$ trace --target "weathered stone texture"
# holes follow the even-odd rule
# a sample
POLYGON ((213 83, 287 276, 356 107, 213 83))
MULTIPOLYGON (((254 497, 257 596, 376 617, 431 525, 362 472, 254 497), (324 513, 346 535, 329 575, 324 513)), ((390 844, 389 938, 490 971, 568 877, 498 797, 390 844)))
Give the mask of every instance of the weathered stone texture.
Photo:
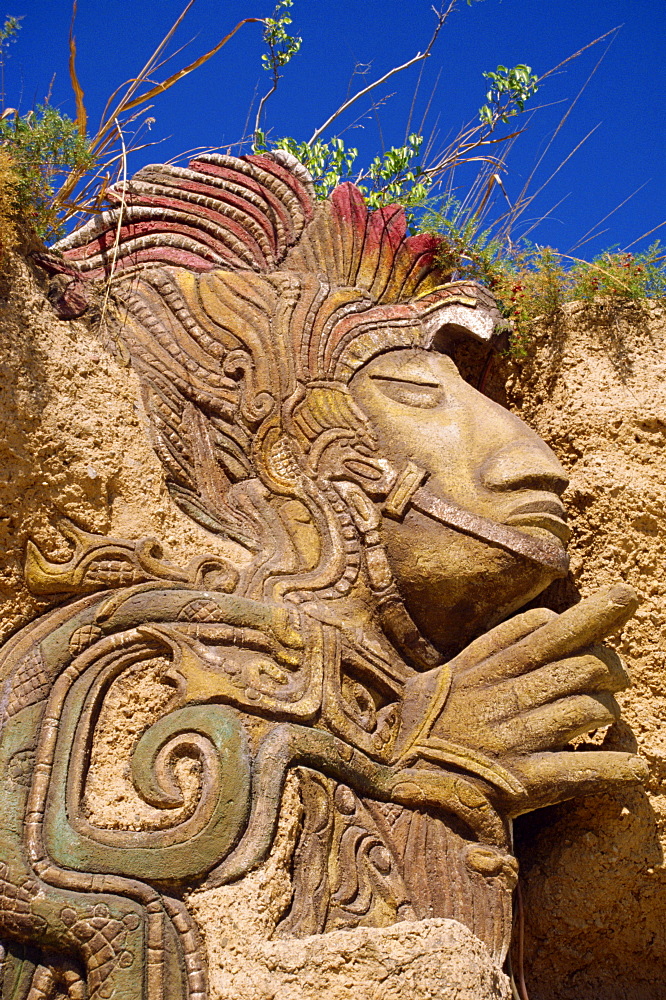
MULTIPOLYGON (((23 575, 27 540, 31 538, 50 561, 66 562, 73 549, 58 528, 63 515, 99 534, 133 538, 155 535, 164 543, 166 556, 179 567, 203 551, 242 559, 242 551, 195 526, 174 506, 164 488, 162 470, 150 446, 135 374, 103 349, 86 322, 58 320, 47 298, 47 280, 19 255, 6 258, 0 310, 2 381, 0 392, 0 438, 4 471, 1 496, 3 561, 0 612, 0 637, 7 638, 38 615, 64 602, 62 594, 35 596, 26 586, 23 575)), ((290 779, 283 797, 278 833, 267 862, 236 884, 193 894, 186 901, 201 930, 206 948, 212 1000, 231 1000, 241 994, 257 1000, 304 1000, 325 993, 334 998, 406 998, 417 1000, 509 1000, 508 979, 497 967, 484 944, 459 922, 443 919, 408 921, 386 928, 363 927, 295 940, 271 939, 291 899, 290 866, 303 815, 294 779, 290 779)), ((189 816, 198 792, 198 772, 189 759, 178 761, 175 772, 185 800, 179 809, 154 809, 138 797, 130 778, 130 758, 139 733, 163 714, 168 692, 156 679, 162 663, 146 660, 112 684, 95 729, 85 801, 86 814, 103 829, 155 830, 189 816)), ((29 780, 30 758, 23 778, 29 780)))
POLYGON ((619 578, 636 587, 643 600, 616 646, 630 668, 634 686, 619 696, 624 720, 608 732, 603 745, 618 749, 636 749, 649 762, 651 775, 647 789, 610 792, 532 814, 516 824, 525 900, 527 976, 531 1000, 662 1000, 666 995, 666 870, 662 856, 666 839, 666 742, 666 576, 664 569, 666 541, 666 309, 663 304, 614 306, 573 304, 558 322, 538 331, 528 358, 513 365, 508 378, 508 403, 551 445, 570 474, 572 482, 564 497, 575 533, 568 547, 572 556, 572 582, 551 588, 551 606, 559 611, 576 592, 584 596, 605 583, 619 578))
POLYGON ((44 554, 55 561, 68 560, 72 550, 56 526, 65 515, 94 532, 133 538, 154 536, 164 543, 167 556, 180 566, 202 551, 224 551, 224 544, 195 525, 173 504, 165 488, 162 469, 149 442, 138 396, 138 381, 131 368, 123 366, 104 349, 89 328, 80 321, 58 321, 46 296, 46 277, 17 254, 5 258, 0 299, 0 459, 4 473, 0 481, 0 549, 4 555, 0 569, 0 638, 6 637, 43 610, 62 602, 62 596, 40 598, 30 594, 22 578, 27 539, 33 539, 44 554))
POLYGON ((212 988, 218 1000, 233 1000, 240 995, 252 1000, 308 1000, 324 995, 331 1000, 347 1000, 351 996, 360 1000, 510 1000, 511 995, 508 980, 493 964, 484 945, 464 926, 452 920, 434 919, 416 922, 405 922, 381 929, 361 928, 302 939, 265 944, 252 950, 249 955, 235 948, 227 952, 217 944, 210 952, 212 988))
POLYGON ((275 844, 266 862, 236 884, 191 894, 187 902, 204 935, 213 1000, 235 1000, 240 996, 253 1000, 317 1000, 321 995, 338 1000, 440 1000, 509 1000, 511 994, 508 978, 496 967, 483 943, 458 921, 437 918, 420 921, 404 921, 386 928, 361 927, 298 939, 275 938, 276 927, 291 899, 289 864, 302 815, 296 780, 292 777, 286 787, 275 844))

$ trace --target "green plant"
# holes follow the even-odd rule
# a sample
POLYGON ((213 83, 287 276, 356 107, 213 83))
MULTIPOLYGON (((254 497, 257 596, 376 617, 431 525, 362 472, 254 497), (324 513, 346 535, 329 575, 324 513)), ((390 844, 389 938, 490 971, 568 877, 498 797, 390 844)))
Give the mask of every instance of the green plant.
MULTIPOLYGON (((414 210, 425 206, 433 181, 432 177, 422 165, 413 162, 420 154, 423 143, 423 136, 414 133, 409 135, 406 144, 400 147, 393 147, 380 156, 375 157, 365 173, 360 174, 357 181, 369 205, 374 208, 393 203, 402 204, 405 208, 414 210), (370 186, 364 183, 366 177, 372 182, 370 186)), ((413 210, 410 214, 413 219, 413 210)))
MULTIPOLYGON (((488 86, 477 122, 469 122, 435 158, 419 132, 409 132, 404 143, 376 155, 368 165, 358 165, 359 152, 340 135, 324 136, 348 109, 398 73, 428 58, 446 21, 460 0, 446 0, 435 10, 435 24, 427 46, 412 57, 350 95, 306 141, 290 136, 273 139, 263 124, 266 101, 276 91, 283 70, 301 49, 302 37, 291 33, 293 0, 278 0, 269 18, 245 18, 205 54, 163 80, 155 82, 166 48, 195 1, 190 0, 140 72, 111 94, 96 134, 88 138, 84 94, 76 73, 76 41, 70 30, 70 76, 76 102, 75 120, 46 103, 23 115, 9 108, 0 119, 0 240, 11 241, 11 213, 17 208, 43 239, 52 239, 63 233, 75 215, 103 210, 107 185, 126 174, 127 154, 153 144, 141 142, 142 130, 154 120, 148 116, 154 99, 212 57, 247 23, 262 23, 265 49, 261 64, 271 77, 271 86, 258 102, 253 147, 257 152, 280 148, 294 154, 311 172, 318 198, 326 198, 337 184, 348 179, 358 185, 372 209, 396 202, 405 206, 412 231, 423 230, 440 236, 440 265, 453 276, 475 279, 491 287, 514 326, 514 347, 528 344, 531 326, 540 315, 552 315, 566 300, 603 295, 617 300, 666 295, 663 259, 657 246, 638 256, 611 251, 589 263, 512 238, 512 227, 534 197, 524 191, 510 204, 501 176, 510 142, 521 133, 500 128, 519 116, 542 82, 607 35, 599 37, 538 78, 525 63, 484 73, 488 86), (479 171, 463 198, 452 197, 454 173, 460 165, 478 164, 479 171), (499 191, 510 205, 502 214, 488 215, 499 191)), ((20 29, 20 18, 7 17, 0 31, 0 71, 3 75, 8 48, 20 29)))
POLYGON ((324 200, 335 187, 344 180, 349 180, 353 175, 353 167, 359 151, 352 147, 347 148, 343 139, 336 137, 328 142, 318 141, 312 144, 299 141, 292 137, 285 137, 269 143, 263 133, 259 133, 254 145, 255 152, 262 152, 271 149, 282 149, 294 155, 308 170, 312 176, 317 197, 324 200))
MULTIPOLYGON (((195 1, 189 0, 184 10, 139 73, 116 89, 107 102, 99 128, 94 135, 88 136, 84 93, 76 73, 76 44, 72 28, 69 39, 69 68, 76 104, 76 120, 71 119, 47 102, 22 115, 14 108, 4 110, 0 122, 0 151, 9 157, 17 180, 13 188, 13 207, 44 241, 54 240, 64 233, 70 220, 82 214, 93 214, 102 210, 107 185, 125 175, 127 153, 144 148, 152 143, 140 144, 141 131, 155 120, 146 115, 153 108, 149 102, 210 59, 247 23, 264 23, 258 18, 244 18, 211 49, 188 65, 156 83, 154 77, 161 65, 165 49, 195 1)), ((7 43, 17 35, 20 18, 8 17, 0 31, 0 69, 4 68, 7 43)), ((73 1, 72 27, 78 1, 73 1)))
POLYGON ((570 297, 578 299, 590 299, 602 297, 610 297, 616 300, 638 300, 648 298, 662 298, 666 296, 666 269, 664 265, 664 251, 657 240, 647 251, 635 255, 627 252, 617 251, 607 251, 595 257, 590 263, 578 262, 571 268, 570 277, 572 283, 570 297))
POLYGON ((484 72, 483 76, 492 83, 486 94, 487 103, 479 109, 480 122, 492 129, 499 123, 507 123, 509 118, 516 116, 524 111, 526 101, 537 92, 539 77, 531 73, 531 67, 520 63, 511 69, 500 64, 495 71, 484 72))
POLYGON ((534 324, 542 320, 552 320, 565 303, 573 301, 602 301, 606 306, 666 297, 666 273, 664 249, 657 241, 646 251, 635 255, 620 251, 606 251, 588 262, 562 253, 552 248, 533 246, 525 242, 523 246, 509 251, 504 247, 494 255, 483 272, 477 275, 493 292, 503 312, 512 324, 511 352, 516 356, 524 356, 528 351, 534 324))
POLYGON ((450 196, 437 206, 428 206, 420 221, 419 229, 438 237, 440 241, 438 260, 441 267, 456 277, 471 279, 490 286, 503 251, 503 245, 499 239, 493 236, 490 228, 480 229, 477 215, 466 213, 459 200, 450 196))
MULTIPOLYGON (((77 4, 74 0, 70 46, 70 76, 76 102, 76 116, 74 120, 45 103, 24 116, 12 111, 13 118, 1 121, 0 146, 11 154, 20 178, 17 205, 44 240, 59 236, 74 216, 101 211, 107 186, 125 174, 127 155, 152 143, 141 143, 142 130, 154 120, 146 116, 153 107, 149 102, 215 55, 244 24, 258 21, 264 25, 262 66, 272 77, 271 86, 258 103, 254 132, 254 148, 258 151, 273 148, 288 149, 311 170, 319 197, 325 197, 342 179, 356 182, 373 208, 397 202, 407 207, 413 227, 444 176, 452 172, 460 163, 475 161, 497 165, 497 157, 484 147, 511 139, 515 133, 498 138, 489 134, 517 112, 536 88, 536 78, 527 67, 520 66, 490 75, 495 83, 489 121, 466 128, 437 161, 426 166, 422 158, 423 136, 412 131, 402 146, 393 146, 360 170, 357 163, 358 151, 336 135, 326 141, 321 136, 345 110, 395 74, 428 57, 446 20, 457 6, 459 0, 450 0, 435 12, 437 21, 427 46, 401 66, 397 66, 347 99, 305 143, 291 136, 271 141, 261 127, 266 101, 277 88, 281 72, 302 46, 300 36, 290 34, 292 0, 279 0, 268 19, 245 18, 214 47, 197 60, 157 84, 154 79, 167 45, 195 1, 190 1, 141 71, 111 94, 97 132, 88 138, 84 93, 76 73, 76 43, 72 28, 77 4)), ((4 65, 5 47, 18 31, 18 18, 7 18, 0 32, 0 66, 4 65)))
POLYGON ((290 11, 293 5, 293 0, 278 0, 272 16, 265 19, 264 25, 263 39, 268 51, 262 54, 261 58, 263 69, 270 73, 272 78, 272 86, 260 100, 256 116, 254 132, 254 138, 255 146, 265 141, 265 134, 260 130, 262 116, 266 102, 277 88, 280 77, 280 70, 285 67, 298 52, 302 43, 302 37, 289 35, 286 29, 292 22, 290 11))
POLYGON ((356 147, 347 147, 342 137, 335 137, 328 142, 318 141, 311 143, 298 141, 292 137, 284 137, 269 143, 261 132, 254 146, 256 153, 272 149, 282 149, 294 155, 308 170, 312 176, 317 197, 321 199, 328 197, 333 188, 343 181, 353 181, 363 193, 369 206, 375 208, 390 204, 401 204, 412 211, 425 205, 432 180, 426 171, 419 165, 412 162, 419 154, 424 138, 417 134, 411 134, 404 146, 391 148, 382 155, 377 155, 365 170, 353 170, 359 153, 356 147))
POLYGON ((23 117, 17 113, 0 119, 0 147, 11 160, 17 179, 14 189, 15 206, 23 218, 42 239, 56 237, 64 233, 64 221, 59 216, 60 207, 55 199, 59 178, 70 175, 73 171, 85 173, 94 167, 96 159, 86 135, 80 132, 78 124, 50 105, 40 105, 23 117))
POLYGON ((533 331, 533 324, 542 318, 552 319, 568 297, 570 278, 562 264, 561 255, 550 247, 533 247, 527 244, 522 248, 514 250, 512 254, 498 257, 487 282, 512 328, 510 348, 512 354, 519 357, 527 354, 533 331))
POLYGON ((74 171, 88 172, 96 163, 83 129, 69 117, 48 104, 38 105, 25 115, 20 115, 15 108, 5 108, 4 74, 9 45, 19 35, 21 18, 7 16, 0 30, 0 82, 2 109, 0 120, 0 214, 4 220, 2 238, 3 247, 15 243, 15 224, 12 220, 17 211, 40 238, 55 237, 64 234, 64 227, 58 220, 59 208, 54 204, 60 178, 74 171))
MULTIPOLYGON (((436 22, 427 46, 404 63, 395 67, 347 98, 306 141, 291 137, 274 138, 260 127, 265 103, 277 88, 281 70, 300 49, 301 38, 287 34, 285 26, 292 23, 290 13, 294 0, 279 0, 271 18, 266 19, 264 37, 268 50, 262 57, 263 66, 273 75, 272 87, 260 100, 255 123, 253 148, 258 152, 276 148, 290 151, 311 171, 318 196, 325 197, 340 180, 353 180, 363 192, 370 206, 375 208, 393 202, 409 208, 412 224, 434 195, 434 191, 459 165, 475 162, 501 170, 502 162, 495 151, 498 145, 512 140, 518 133, 496 136, 496 128, 524 110, 525 103, 537 90, 538 78, 527 66, 520 64, 510 69, 501 66, 494 72, 484 74, 493 84, 486 97, 490 103, 481 109, 481 121, 466 126, 433 162, 427 163, 421 156, 424 140, 422 134, 411 132, 402 146, 395 146, 375 157, 368 166, 359 170, 356 164, 358 149, 348 146, 338 134, 327 141, 322 137, 350 107, 397 74, 430 57, 442 28, 458 5, 458 0, 450 0, 434 10, 436 22)), ((469 7, 475 0, 466 0, 469 7)))

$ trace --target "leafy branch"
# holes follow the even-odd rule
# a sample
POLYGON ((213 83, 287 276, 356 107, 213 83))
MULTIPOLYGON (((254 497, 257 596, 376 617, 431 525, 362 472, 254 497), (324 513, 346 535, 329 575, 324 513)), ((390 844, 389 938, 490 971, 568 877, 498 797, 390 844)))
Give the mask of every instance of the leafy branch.
POLYGON ((261 121, 265 105, 270 96, 276 91, 280 77, 280 69, 284 68, 298 52, 302 43, 302 38, 298 36, 290 36, 285 28, 293 22, 289 12, 293 4, 293 0, 278 0, 272 17, 265 19, 265 25, 263 39, 269 51, 261 56, 263 68, 272 75, 272 84, 270 88, 261 98, 256 115, 254 131, 255 144, 259 144, 265 141, 265 135, 260 131, 261 121))
POLYGON ((531 72, 531 67, 523 64, 519 64, 510 69, 500 64, 495 71, 484 72, 483 76, 490 81, 491 85, 486 95, 487 103, 480 108, 479 117, 482 124, 492 130, 500 123, 507 123, 509 119, 523 112, 525 108, 525 102, 536 93, 538 86, 538 77, 531 72))

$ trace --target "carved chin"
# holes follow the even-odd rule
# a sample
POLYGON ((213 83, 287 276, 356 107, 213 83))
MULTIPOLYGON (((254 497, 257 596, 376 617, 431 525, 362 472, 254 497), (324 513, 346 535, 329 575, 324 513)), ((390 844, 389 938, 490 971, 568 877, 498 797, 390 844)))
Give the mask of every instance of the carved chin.
POLYGON ((474 638, 526 604, 542 591, 555 577, 555 572, 499 548, 444 527, 435 526, 420 514, 410 511, 403 523, 384 521, 383 532, 388 556, 395 578, 410 614, 422 633, 447 657, 454 655, 474 638))

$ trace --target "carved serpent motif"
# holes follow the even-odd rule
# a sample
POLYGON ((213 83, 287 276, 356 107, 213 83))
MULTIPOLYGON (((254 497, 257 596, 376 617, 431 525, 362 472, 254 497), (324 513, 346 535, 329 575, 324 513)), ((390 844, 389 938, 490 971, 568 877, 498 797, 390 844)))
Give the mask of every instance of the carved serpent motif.
POLYGON ((266 857, 272 842, 287 770, 306 765, 371 797, 421 807, 452 808, 488 843, 503 842, 504 826, 488 802, 464 779, 381 762, 330 732, 301 724, 320 713, 327 684, 321 666, 335 663, 336 635, 288 609, 217 593, 169 588, 157 583, 128 589, 109 598, 98 595, 56 613, 9 644, 4 657, 11 662, 19 648, 28 646, 5 687, 6 714, 2 746, 10 774, 20 774, 20 756, 29 754, 28 786, 10 778, 11 792, 4 800, 5 828, 14 831, 2 854, 16 859, 1 871, 7 899, 0 930, 14 939, 64 952, 82 963, 91 997, 104 997, 109 982, 118 996, 156 1000, 198 996, 204 973, 198 959, 189 971, 187 958, 196 952, 196 930, 173 893, 198 881, 208 888, 239 878, 266 857), (100 712, 113 682, 135 665, 166 652, 170 657, 163 679, 175 688, 170 710, 142 733, 134 749, 131 766, 134 786, 143 800, 166 811, 183 804, 173 765, 182 755, 199 762, 200 787, 195 806, 183 820, 159 830, 107 829, 91 824, 83 806, 91 744, 100 712), (254 755, 250 754, 239 709, 260 711, 272 720, 254 755), (39 672, 52 679, 48 696, 33 700, 44 687, 26 688, 24 663, 40 662, 39 672), (168 974, 168 941, 178 942, 180 975, 168 974), (268 655, 276 668, 269 678, 255 672, 268 655), (144 962, 154 978, 143 983, 144 962))

